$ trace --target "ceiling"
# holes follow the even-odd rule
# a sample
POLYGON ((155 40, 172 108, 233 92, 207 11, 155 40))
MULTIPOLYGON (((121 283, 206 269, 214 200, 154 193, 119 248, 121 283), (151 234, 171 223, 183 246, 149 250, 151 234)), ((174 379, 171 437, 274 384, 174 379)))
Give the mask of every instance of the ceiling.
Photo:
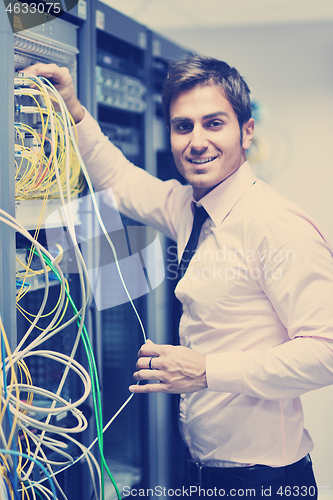
POLYGON ((333 20, 333 0, 101 0, 105 3, 151 29, 160 33, 169 33, 173 30, 200 28, 252 25, 262 25, 322 21, 333 20))

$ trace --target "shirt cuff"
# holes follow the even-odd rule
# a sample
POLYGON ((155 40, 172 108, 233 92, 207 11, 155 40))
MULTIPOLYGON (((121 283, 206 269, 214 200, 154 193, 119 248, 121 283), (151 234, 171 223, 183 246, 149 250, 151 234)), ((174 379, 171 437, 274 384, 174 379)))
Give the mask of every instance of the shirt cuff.
POLYGON ((206 357, 206 374, 208 389, 212 391, 236 393, 239 394, 243 392, 242 388, 240 363, 242 351, 235 351, 232 352, 208 354, 206 357))

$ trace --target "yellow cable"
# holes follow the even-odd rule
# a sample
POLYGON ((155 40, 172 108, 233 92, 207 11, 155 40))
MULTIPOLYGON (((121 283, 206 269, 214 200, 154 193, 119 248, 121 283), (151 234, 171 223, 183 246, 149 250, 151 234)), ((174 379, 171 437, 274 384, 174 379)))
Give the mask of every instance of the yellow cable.
MULTIPOLYGON (((9 399, 12 393, 12 387, 16 387, 16 399, 17 397, 16 408, 18 411, 19 407, 19 393, 17 385, 17 379, 14 365, 9 344, 5 330, 0 316, 0 328, 3 340, 5 345, 5 349, 7 353, 8 360, 10 367, 11 375, 10 386, 11 386, 7 392, 7 396, 0 414, 0 426, 2 423, 3 417, 8 405, 9 399)), ((8 449, 10 449, 11 445, 16 429, 18 417, 15 416, 12 423, 12 428, 8 439, 7 444, 8 449)), ((4 360, 2 360, 3 370, 5 369, 4 364, 4 360)))
MULTIPOLYGON (((20 384, 27 383, 25 384, 33 386, 32 382, 32 378, 30 372, 26 363, 24 360, 18 360, 17 364, 20 372, 21 379, 20 384), (25 382, 24 381, 23 372, 25 376, 25 382)), ((27 398, 26 400, 27 404, 32 404, 34 395, 32 392, 28 392, 27 398)), ((27 410, 21 410, 23 414, 27 414, 27 410)))
MULTIPOLYGON (((58 321, 50 330, 51 331, 55 330, 61 323, 64 317, 67 310, 69 301, 68 297, 67 296, 62 313, 58 321)), ((24 318, 31 324, 34 322, 25 314, 28 314, 33 317, 37 317, 30 313, 28 313, 18 304, 17 303, 17 308, 24 318)), ((35 328, 41 331, 44 331, 45 329, 35 325, 35 328)), ((46 314, 39 317, 44 317, 49 315, 50 314, 46 314)), ((59 300, 58 304, 60 302, 60 298, 59 300)))
MULTIPOLYGON (((22 464, 23 460, 22 453, 23 452, 21 440, 19 438, 18 443, 18 449, 20 454, 19 455, 17 471, 20 476, 24 470, 26 466, 30 465, 30 461, 27 457, 23 465, 22 464)), ((26 447, 26 452, 25 450, 26 455, 30 456, 31 454, 30 442, 26 432, 24 428, 21 429, 23 435, 25 439, 26 447)))
MULTIPOLYGON (((56 310, 57 309, 61 299, 61 292, 58 298, 57 302, 53 309, 51 311, 40 316, 40 318, 44 318, 52 315, 56 310)), ((36 316, 36 315, 27 311, 21 306, 19 306, 21 311, 22 311, 27 315, 35 318, 36 316)))
MULTIPOLYGON (((36 110, 41 122, 41 135, 27 125, 21 123, 16 126, 17 143, 15 147, 16 155, 16 201, 38 199, 42 200, 42 207, 34 236, 37 240, 43 219, 45 207, 48 200, 60 197, 58 183, 56 177, 56 166, 59 172, 61 191, 66 199, 66 166, 68 162, 66 156, 67 138, 65 134, 65 126, 61 115, 56 112, 53 103, 58 102, 55 98, 48 96, 41 87, 33 80, 24 80, 40 90, 40 97, 27 93, 33 99, 36 110), (45 152, 49 134, 48 130, 51 117, 54 122, 55 139, 51 146, 51 154, 45 152), (31 134, 35 145, 29 148, 25 146, 24 136, 25 132, 31 134), (17 157, 20 152, 21 158, 17 157)), ((34 323, 28 317, 37 317, 22 308, 19 302, 29 289, 25 283, 28 277, 44 274, 44 269, 36 271, 31 269, 34 248, 32 246, 26 264, 17 259, 23 269, 16 274, 23 281, 17 299, 17 307, 30 323, 34 323)), ((83 190, 85 183, 71 137, 69 137, 69 143, 70 187, 69 193, 76 196, 83 190)), ((18 359, 17 364, 21 385, 25 377, 27 385, 32 385, 31 375, 24 361, 18 359)), ((57 328, 63 320, 68 306, 69 300, 67 295, 66 300, 62 307, 56 324, 51 331, 57 328)), ((33 455, 30 446, 30 439, 23 428, 21 436, 25 445, 27 455, 33 455)), ((18 474, 31 463, 27 458, 24 462, 21 455, 18 461, 18 474)), ((11 378, 10 391, 16 390, 16 404, 19 405, 19 393, 17 379, 13 384, 11 378)), ((49 312, 40 317, 49 317, 57 311, 61 297, 59 297, 56 306, 49 312)), ((27 393, 26 400, 28 404, 32 404, 33 393, 25 389, 23 398, 27 393)), ((2 409, 0 401, 0 425, 8 402, 7 397, 2 409)), ((22 498, 29 498, 26 487, 22 484, 22 498)), ((10 368, 12 376, 14 371, 12 358, 8 355, 7 362, 11 363, 10 368)), ((23 453, 21 438, 18 443, 18 451, 23 453)), ((76 138, 77 132, 71 116, 76 138)), ((68 291, 68 283, 65 279, 65 286, 68 291)), ((33 107, 27 107, 26 111, 31 111, 33 107)), ((15 426, 20 418, 16 417, 15 426)), ((28 411, 19 410, 22 414, 28 411)), ((47 266, 47 272, 51 270, 47 266)), ((42 330, 35 325, 37 329, 42 330)))
MULTIPOLYGON (((45 126, 42 119, 43 129, 42 140, 36 139, 36 133, 30 130, 30 132, 35 139, 38 146, 37 151, 33 151, 29 148, 17 148, 28 162, 24 174, 20 176, 21 182, 18 183, 16 193, 16 200, 43 198, 44 185, 39 186, 37 190, 34 186, 34 181, 36 181, 37 170, 38 164, 45 164, 46 160, 43 156, 43 148, 45 140, 46 130, 50 113, 54 114, 54 119, 56 130, 56 143, 54 147, 58 160, 58 166, 60 174, 61 184, 65 186, 65 152, 64 125, 61 116, 56 113, 52 101, 57 102, 53 95, 51 98, 45 94, 42 88, 36 85, 40 91, 41 97, 44 97, 46 108, 41 108, 35 95, 26 92, 25 94, 33 99, 37 103, 39 114, 46 114, 47 119, 45 126)), ((75 153, 71 138, 70 140, 71 174, 70 179, 71 193, 76 194, 80 193, 84 187, 84 181, 79 163, 75 153)), ((50 179, 49 194, 49 198, 59 198, 58 187, 55 177, 54 162, 52 162, 48 178, 50 179)), ((28 127, 22 123, 22 128, 28 131, 28 127)))

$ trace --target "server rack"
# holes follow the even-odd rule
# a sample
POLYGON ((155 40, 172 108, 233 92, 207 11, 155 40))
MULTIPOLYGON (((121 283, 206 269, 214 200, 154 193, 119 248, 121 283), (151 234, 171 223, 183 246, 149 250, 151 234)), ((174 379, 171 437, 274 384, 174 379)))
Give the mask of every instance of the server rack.
MULTIPOLYGON (((67 66, 71 73, 76 87, 79 87, 79 77, 77 69, 78 41, 78 30, 84 30, 83 21, 71 16, 71 22, 60 19, 56 19, 51 22, 20 33, 14 36, 14 67, 16 71, 35 62, 55 62, 62 66, 67 66)), ((83 467, 79 464, 67 470, 59 475, 58 480, 66 495, 75 500, 91 493, 92 487, 83 467)), ((57 371, 57 367, 39 357, 31 357, 28 364, 30 372, 36 385, 55 392, 61 376, 61 372, 57 371)), ((76 332, 76 324, 72 325, 45 344, 45 348, 69 355, 71 351, 76 332)), ((41 204, 32 203, 37 212, 30 212, 31 207, 28 200, 21 202, 16 202, 16 216, 26 228, 33 232, 37 226, 37 219, 41 204)), ((33 291, 32 287, 20 303, 21 307, 33 314, 37 305, 41 303, 44 288, 38 284, 37 289, 33 291)), ((62 389, 62 396, 69 401, 76 398, 80 390, 75 379, 69 376, 67 385, 62 389)), ((80 288, 78 276, 69 272, 67 276, 70 285, 71 295, 78 307, 80 306, 80 288)), ((94 425, 90 425, 89 430, 80 436, 80 440, 89 445, 95 435, 94 425)), ((18 341, 28 326, 19 313, 18 315, 17 327, 18 335, 18 341)), ((58 292, 58 285, 50 289, 48 301, 55 303, 58 292)), ((50 199, 47 204, 46 214, 50 214, 57 206, 57 200, 50 199)), ((89 416, 90 409, 92 402, 88 400, 81 408, 82 412, 89 416)), ((17 252, 21 252, 25 244, 17 235, 16 242, 17 252)), ((87 309, 86 322, 88 330, 92 336, 90 311, 87 309)), ((87 366, 83 350, 76 357, 83 365, 87 366)), ((71 427, 70 416, 66 416, 61 425, 71 427)), ((68 449, 75 460, 79 456, 78 450, 68 449)), ((39 321, 39 328, 47 326, 47 319, 39 321)), ((42 240, 47 237, 42 230, 38 239, 42 240)), ((63 320, 69 319, 70 312, 67 312, 63 320)), ((74 221, 76 226, 82 222, 78 219, 74 221)), ((50 241, 46 242, 50 248, 50 241)), ((58 458, 56 453, 54 459, 58 458)))
MULTIPOLYGON (((150 398, 149 414, 150 430, 150 455, 155 457, 150 463, 151 476, 153 484, 174 488, 181 486, 183 479, 183 473, 185 450, 178 426, 177 405, 175 396, 164 394, 157 394, 150 398)), ((150 136, 152 140, 148 145, 151 152, 154 168, 151 172, 162 180, 177 179, 181 182, 185 182, 176 169, 171 150, 168 130, 162 113, 161 98, 162 85, 167 75, 169 61, 184 59, 190 53, 157 33, 150 32, 151 106, 150 136)), ((174 278, 175 254, 175 242, 160 234, 160 240, 164 251, 165 273, 165 280, 149 297, 149 318, 152 331, 156 332, 155 342, 160 343, 176 343, 178 338, 178 333, 173 331, 173 317, 174 291, 175 283, 174 278)))
MULTIPOLYGON (((91 112, 98 121, 103 131, 123 152, 133 162, 144 169, 145 163, 145 149, 144 145, 147 90, 146 85, 146 68, 147 32, 146 28, 100 2, 96 2, 94 15, 95 25, 94 41, 95 53, 95 65, 93 76, 95 81, 91 112)), ((132 375, 136 360, 136 354, 143 340, 139 324, 129 302, 119 303, 115 302, 95 313, 98 326, 97 337, 101 346, 101 363, 103 406, 105 422, 109 420, 129 395, 128 387, 132 382, 132 375)), ((105 433, 106 458, 115 474, 120 492, 124 486, 130 487, 139 482, 148 483, 146 459, 148 455, 145 445, 145 434, 141 432, 146 421, 144 400, 135 396, 130 403, 105 433)), ((120 259, 131 254, 131 248, 127 244, 133 230, 137 229, 137 223, 122 216, 124 230, 110 235, 116 246, 117 253, 120 259)), ((141 317, 145 316, 146 301, 144 297, 137 297, 134 301, 141 317)), ((105 262, 107 250, 100 241, 100 256, 105 262)), ((121 293, 121 284, 117 293, 116 285, 109 291, 111 296, 118 297, 121 293)), ((108 499, 115 496, 111 485, 107 480, 107 489, 108 499)))
MULTIPOLYGON (((33 127, 37 135, 40 131, 34 114, 23 115, 23 109, 28 103, 25 97, 16 92, 14 102, 14 73, 35 62, 55 62, 69 67, 75 83, 78 84, 77 63, 77 33, 81 28, 81 35, 85 30, 84 21, 81 17, 70 15, 66 21, 55 18, 52 22, 13 34, 4 8, 2 5, 0 33, 3 50, 1 54, 1 88, 2 92, 1 109, 1 143, 0 148, 1 208, 14 217, 32 234, 39 223, 37 218, 43 202, 26 200, 15 201, 15 179, 14 144, 17 138, 14 134, 14 121, 33 127)), ((15 276, 18 266, 16 256, 23 262, 27 259, 26 239, 2 222, 0 229, 1 239, 1 314, 5 330, 10 341, 12 352, 30 323, 19 314, 16 316, 16 298, 19 286, 15 276)), ((52 363, 37 356, 31 356, 27 363, 28 368, 36 386, 55 392, 54 388, 62 375, 52 363)), ((89 497, 91 493, 91 484, 85 481, 86 475, 79 465, 62 473, 58 477, 59 483, 68 496, 74 500, 89 497)), ((37 275, 30 278, 25 286, 30 288, 20 302, 20 306, 32 314, 38 309, 45 285, 42 276, 37 275)), ((44 345, 47 349, 68 354, 76 328, 68 328, 55 339, 51 339, 44 345)), ((65 399, 69 400, 77 397, 79 389, 76 381, 70 376, 62 394, 65 399)), ((19 137, 24 147, 31 147, 31 152, 36 147, 33 136, 27 132, 22 132, 19 137)), ((71 290, 74 301, 79 306, 78 279, 71 277, 71 290)), ((49 200, 43 221, 57 206, 57 199, 49 200)), ((59 293, 59 286, 51 286, 49 292, 48 301, 52 302, 59 293)), ((69 415, 64 414, 60 426, 70 426, 69 415)), ((44 228, 40 232, 39 240, 46 246, 44 228)), ((39 328, 45 327, 45 320, 40 319, 39 328)), ((77 452, 69 448, 69 452, 76 458, 77 452)), ((59 455, 55 452, 52 459, 59 461, 59 455)), ((38 480, 38 469, 33 474, 34 480, 38 480)), ((91 443, 91 437, 86 436, 86 442, 91 443)), ((35 404, 40 405, 41 401, 37 401, 35 396, 35 404)), ((9 429, 5 429, 5 434, 9 435, 9 429)), ((32 262, 30 270, 36 265, 32 262)), ((8 426, 5 419, 3 425, 8 426)))
MULTIPOLYGON (((62 22, 75 27, 77 35, 77 86, 80 100, 99 122, 103 130, 123 151, 131 161, 164 179, 176 172, 171 158, 167 132, 162 123, 160 103, 161 80, 165 77, 168 60, 186 57, 186 51, 102 3, 96 0, 86 3, 80 0, 79 4, 62 18, 62 22)), ((176 443, 170 423, 170 398, 164 395, 134 397, 128 408, 122 413, 105 434, 105 446, 107 457, 119 486, 138 484, 146 487, 173 485, 174 470, 170 464, 176 443)), ((95 351, 101 379, 105 423, 125 398, 135 363, 137 349, 142 343, 141 331, 127 303, 100 311, 92 300, 88 308, 86 323, 95 351)), ((4 50, 1 56, 3 70, 0 75, 4 98, 0 102, 2 121, 0 147, 1 208, 15 215, 14 179, 8 166, 14 163, 13 119, 14 115, 13 98, 14 39, 6 15, 1 15, 0 36, 4 50)), ((1 312, 6 331, 10 333, 12 348, 16 345, 15 288, 15 231, 0 224, 1 260, 1 312)), ((171 298, 169 281, 165 281, 147 295, 136 298, 136 304, 143 318, 150 338, 159 343, 172 342, 168 310, 171 298)), ((63 478, 71 500, 91 498, 91 486, 84 473, 80 478, 82 489, 70 487, 78 482, 69 474, 63 478)), ((84 224, 90 228, 90 237, 95 243, 85 249, 85 256, 92 267, 103 246, 95 234, 95 221, 93 217, 84 224)), ((149 229, 139 228, 141 248, 155 237, 149 229)), ((91 425, 81 439, 87 446, 94 438, 95 430, 91 425)), ((128 236, 133 227, 134 222, 123 217, 123 223, 128 236)), ((113 489, 107 481, 106 498, 116 498, 113 489)), ((169 242, 159 235, 165 254, 169 242)), ((47 30, 47 24, 35 31, 47 30)))
MULTIPOLYGON (((108 52, 104 49, 109 45, 109 57, 115 57, 113 64, 118 67, 122 64, 116 59, 121 47, 133 61, 140 61, 139 67, 127 67, 127 72, 138 77, 143 69, 142 83, 147 89, 141 111, 136 114, 137 129, 141 129, 145 133, 141 136, 142 150, 137 152, 137 158, 129 155, 129 159, 149 172, 164 179, 177 177, 177 173, 170 150, 168 131, 163 121, 161 109, 161 92, 169 61, 186 57, 187 51, 120 14, 98 1, 96 9, 97 47, 102 46, 104 55, 108 52)), ((143 404, 140 414, 144 416, 139 429, 142 438, 141 444, 143 471, 141 486, 153 488, 158 485, 171 486, 179 469, 175 462, 179 449, 180 437, 174 430, 171 424, 172 412, 170 395, 157 394, 146 397, 138 397, 134 404, 143 404)), ((158 343, 172 343, 173 335, 170 314, 174 282, 165 279, 161 284, 144 297, 141 311, 145 318, 145 323, 149 338, 158 343)), ((167 248, 171 243, 159 233, 159 238, 163 250, 165 263, 167 258, 167 248)), ((97 116, 105 127, 105 117, 107 113, 103 109, 103 104, 97 104, 97 116)), ((151 229, 146 228, 146 242, 153 240, 151 229)), ((120 116, 111 105, 109 115, 120 116)), ((120 115, 125 116, 127 111, 122 111, 120 115)), ((101 102, 101 96, 97 94, 97 99, 101 102)), ((140 330, 136 334, 140 339, 140 330)), ((127 63, 123 61, 123 68, 127 63)))

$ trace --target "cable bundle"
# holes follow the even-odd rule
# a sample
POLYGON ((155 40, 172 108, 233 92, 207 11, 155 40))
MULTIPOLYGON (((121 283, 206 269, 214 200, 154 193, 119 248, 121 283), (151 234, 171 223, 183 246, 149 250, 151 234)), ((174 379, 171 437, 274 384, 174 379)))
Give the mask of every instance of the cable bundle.
POLYGON ((81 167, 86 178, 98 220, 114 254, 119 274, 128 297, 138 319, 146 342, 143 325, 122 278, 115 249, 102 221, 90 180, 77 147, 72 126, 72 120, 59 93, 46 79, 27 75, 15 79, 16 94, 30 96, 37 106, 21 107, 20 113, 36 113, 41 121, 42 134, 38 134, 25 123, 16 124, 17 136, 21 140, 15 145, 17 167, 16 190, 17 199, 44 198, 40 219, 33 237, 15 218, 0 209, 0 222, 5 223, 23 235, 30 245, 30 252, 26 263, 19 259, 17 277, 21 285, 17 295, 17 308, 31 324, 15 349, 11 354, 5 331, 0 320, 1 338, 0 362, 2 367, 0 419, 0 499, 56 499, 56 487, 63 499, 68 499, 54 476, 84 458, 87 462, 91 475, 95 498, 104 500, 104 469, 106 470, 120 499, 120 493, 105 461, 103 446, 103 433, 132 398, 133 393, 103 429, 100 389, 95 359, 89 336, 84 324, 86 307, 88 302, 88 276, 85 264, 76 240, 73 218, 70 210, 64 210, 65 222, 74 252, 80 280, 80 310, 71 297, 69 285, 60 268, 61 253, 55 258, 39 243, 38 238, 43 209, 50 196, 58 196, 63 206, 69 206, 72 194, 76 195, 82 188, 83 182, 79 172, 81 167), (34 357, 43 357, 62 367, 61 379, 55 392, 35 385, 26 362, 34 357), (71 435, 87 429, 87 420, 78 407, 92 394, 93 400, 97 437, 87 449, 71 435), (29 290, 29 280, 30 276, 44 276, 44 293, 38 312, 34 315, 24 309, 20 303, 21 299, 29 290), (76 322, 77 332, 69 355, 44 348, 46 342, 76 322), (62 395, 65 383, 70 373, 81 380, 82 393, 76 401, 67 401, 62 395), (59 295, 56 304, 50 312, 46 313, 51 275, 59 284, 59 295), (81 341, 84 345, 89 367, 89 373, 74 359, 81 341), (75 423, 69 428, 56 424, 63 413, 69 413, 75 423), (80 450, 80 456, 74 460, 67 447, 72 443, 80 450), (97 441, 99 449, 101 468, 90 450, 97 441), (34 256, 38 256, 41 268, 36 271, 30 267, 34 256), (35 144, 28 149, 25 145, 26 134, 30 134, 35 144), (36 467, 41 470, 44 478, 36 481, 33 476, 36 467), (40 328, 40 318, 49 318, 47 328, 40 328), (6 418, 9 433, 3 434, 2 425, 6 418), (42 96, 44 104, 42 108, 36 96, 42 96), (45 155, 46 143, 51 147, 45 155), (66 319, 70 308, 70 319, 66 319), (56 113, 55 104, 60 111, 56 113), (54 459, 54 453, 60 458, 54 459))
POLYGON ((56 177, 57 168, 61 186, 65 187, 66 182, 67 155, 69 151, 69 163, 70 167, 69 174, 71 195, 77 195, 85 188, 79 162, 71 138, 66 144, 65 126, 61 115, 55 112, 56 98, 47 94, 47 88, 28 78, 15 78, 15 85, 14 94, 17 100, 16 112, 22 120, 15 123, 16 140, 15 149, 16 172, 15 179, 15 197, 17 201, 30 199, 59 198, 59 187, 56 177), (25 115, 32 115, 36 124, 34 128, 23 122, 25 115), (36 105, 30 106, 17 103, 23 100, 18 98, 29 98, 36 105), (50 131, 51 115, 53 122, 53 131, 50 131), (27 145, 27 137, 31 144, 27 145), (30 88, 33 84, 34 88, 30 88), (36 128, 41 132, 37 132, 36 128))

